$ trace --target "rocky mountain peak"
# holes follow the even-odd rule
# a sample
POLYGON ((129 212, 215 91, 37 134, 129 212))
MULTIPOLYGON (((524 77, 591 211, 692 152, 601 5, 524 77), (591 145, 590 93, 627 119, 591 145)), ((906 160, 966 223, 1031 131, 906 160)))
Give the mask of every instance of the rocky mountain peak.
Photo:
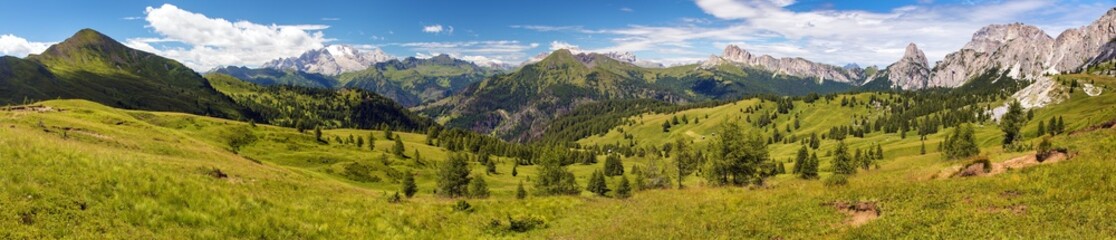
POLYGON ((982 53, 986 53, 996 51, 1001 46, 1010 41, 1018 39, 1024 41, 1052 41, 1053 39, 1042 30, 1037 27, 1020 23, 1014 23, 1010 24, 995 24, 987 26, 976 32, 969 43, 967 43, 963 49, 970 49, 982 53))
POLYGON ((742 49, 735 45, 729 44, 731 45, 726 46, 723 51, 722 56, 727 60, 738 62, 745 62, 753 57, 752 54, 747 51, 742 49))
POLYGON ((904 56, 897 62, 887 67, 887 75, 894 85, 902 89, 914 89, 923 88, 927 85, 931 75, 928 61, 924 53, 913 42, 906 47, 904 56))
POLYGON ((383 62, 394 59, 386 54, 380 49, 362 50, 348 45, 332 45, 317 49, 313 49, 306 52, 297 57, 278 59, 270 61, 262 66, 266 68, 283 69, 290 69, 326 75, 338 75, 345 72, 357 71, 365 69, 377 63, 383 62))

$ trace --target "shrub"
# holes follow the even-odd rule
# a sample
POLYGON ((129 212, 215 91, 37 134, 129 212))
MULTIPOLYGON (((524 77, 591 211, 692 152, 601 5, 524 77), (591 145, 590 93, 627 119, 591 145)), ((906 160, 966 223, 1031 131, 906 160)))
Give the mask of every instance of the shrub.
POLYGON ((388 198, 388 202, 391 203, 400 203, 402 202, 402 198, 399 193, 400 192, 396 192, 388 198))
POLYGON ((829 187, 838 186, 843 186, 848 184, 848 180, 846 175, 842 174, 835 174, 826 178, 823 182, 824 185, 829 187))
POLYGON ((1036 149, 1036 160, 1039 162, 1043 162, 1051 155, 1053 146, 1048 137, 1044 137, 1038 145, 1036 149))
POLYGON ((987 156, 977 156, 972 159, 969 164, 965 165, 967 166, 971 166, 979 164, 983 167, 984 172, 990 172, 992 169, 992 164, 987 156))
POLYGON ((458 200, 453 207, 453 210, 457 212, 472 212, 473 210, 471 205, 465 201, 463 200, 458 200))

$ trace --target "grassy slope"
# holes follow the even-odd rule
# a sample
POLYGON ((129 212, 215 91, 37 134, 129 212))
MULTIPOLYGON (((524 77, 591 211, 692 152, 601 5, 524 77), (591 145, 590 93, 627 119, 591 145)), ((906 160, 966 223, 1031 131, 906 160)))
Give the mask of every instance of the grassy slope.
MULTIPOLYGON (((453 201, 432 197, 432 167, 414 166, 410 160, 395 159, 385 166, 373 161, 392 145, 378 131, 376 152, 346 145, 313 143, 312 134, 300 134, 291 129, 260 125, 253 128, 244 123, 190 115, 118 110, 83 101, 52 101, 43 103, 66 111, 44 113, 0 111, 0 165, 6 173, 0 179, 0 238, 43 237, 109 237, 276 238, 586 238, 617 239, 678 238, 817 238, 999 238, 1102 238, 1116 234, 1116 223, 1104 220, 1116 212, 1110 202, 1116 200, 1116 180, 1107 175, 1115 168, 1108 156, 1115 152, 1116 129, 1055 138, 1056 144, 1080 153, 1074 160, 985 178, 934 180, 930 177, 957 162, 943 161, 936 152, 920 157, 915 136, 899 142, 898 136, 875 134, 864 140, 851 140, 853 146, 865 146, 874 141, 892 141, 884 145, 888 156, 881 168, 854 175, 848 187, 826 188, 818 181, 799 180, 789 175, 776 176, 766 189, 708 188, 691 176, 688 189, 643 191, 627 201, 588 196, 511 199, 516 183, 535 173, 533 167, 519 167, 519 177, 510 177, 510 161, 500 159, 499 175, 486 177, 495 196, 487 200, 470 200, 477 210, 472 213, 451 212, 453 201), (383 182, 354 182, 327 170, 349 162, 367 163, 379 170, 387 167, 418 172, 419 196, 398 205, 386 203, 384 194, 397 188, 385 174, 383 182), (823 204, 833 201, 879 200, 884 216, 857 229, 846 225, 844 215, 823 204), (486 226, 493 221, 510 218, 529 216, 544 220, 547 227, 522 234, 505 233, 486 226), (234 129, 247 129, 261 138, 235 155, 226 149, 224 135, 234 129), (205 173, 215 167, 231 176, 227 179, 214 179, 205 173), (1026 206, 1025 212, 1017 214, 1010 209, 1026 206), (62 127, 72 128, 63 137, 62 127)), ((1090 98, 1077 91, 1069 102, 1038 111, 1037 120, 1049 115, 1064 115, 1071 130, 1081 127, 1090 119, 1113 119, 1116 115, 1113 93, 1090 98)), ((999 153, 997 131, 992 125, 978 128, 980 140, 995 162, 1024 153, 999 153)), ((446 151, 422 145, 423 135, 401 133, 409 153, 418 147, 429 163, 444 159, 446 151)), ((803 129, 827 129, 822 123, 848 117, 840 114, 811 116, 803 115, 803 129)), ((693 109, 710 112, 710 120, 702 119, 702 125, 730 116, 731 109, 693 109)), ((602 166, 571 165, 582 186, 590 172, 602 166)), ((343 129, 326 131, 325 136, 367 136, 369 131, 343 129)), ((792 147, 776 145, 772 149, 777 160, 789 158, 792 147)), ((650 128, 661 134, 661 121, 646 121, 650 128)), ((1112 78, 1100 78, 1098 83, 1116 87, 1112 78)), ((829 158, 823 158, 823 171, 827 169, 829 158)), ((1035 121, 1024 132, 1034 132, 1035 121)), ((662 135, 642 137, 647 142, 662 135)), ((641 160, 625 159, 628 166, 641 160)), ((706 131, 694 125, 689 131, 706 131)), ((830 140, 821 149, 832 148, 830 140)), ((482 172, 474 162, 474 172, 482 172)))

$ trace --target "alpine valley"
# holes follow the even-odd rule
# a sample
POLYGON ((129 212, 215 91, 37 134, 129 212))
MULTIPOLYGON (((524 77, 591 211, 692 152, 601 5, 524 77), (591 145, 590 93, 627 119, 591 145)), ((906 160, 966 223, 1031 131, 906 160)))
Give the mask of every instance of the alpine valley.
MULTIPOLYGON (((930 58, 912 37, 896 47, 903 55, 885 66, 834 65, 801 57, 776 57, 770 48, 744 49, 752 35, 716 43, 721 53, 670 64, 614 48, 587 50, 556 41, 544 53, 519 54, 541 45, 517 41, 392 42, 383 39, 406 38, 408 33, 354 31, 340 39, 328 38, 317 32, 297 41, 322 41, 302 53, 246 64, 216 64, 200 72, 188 50, 211 54, 220 60, 252 57, 247 50, 231 57, 215 52, 243 42, 268 42, 251 31, 266 31, 277 39, 332 28, 327 25, 264 25, 183 12, 168 22, 160 18, 169 5, 145 10, 146 27, 163 38, 114 38, 87 27, 24 57, 0 56, 0 239, 825 239, 1106 239, 1116 235, 1116 177, 1116 94, 1116 8, 1053 37, 1038 26, 1021 23, 991 24, 977 30, 959 50, 930 58), (396 46, 430 51, 400 58, 386 53, 396 46), (203 35, 230 32, 242 37, 198 40, 203 35), (214 25, 213 29, 175 32, 165 24, 186 28, 214 25), (347 44, 352 37, 380 40, 380 44, 347 44), (477 53, 516 53, 489 58, 477 53), (199 43, 192 49, 174 45, 199 43)), ((700 12, 722 19, 756 21, 787 18, 784 7, 800 4, 793 1, 732 1, 731 13, 706 8, 708 1, 698 0, 700 12)), ((592 36, 605 33, 632 36, 657 27, 623 23, 630 30, 596 30, 581 26, 515 25, 509 28, 592 36)), ((423 22, 422 33, 437 38, 479 38, 483 29, 423 22)), ((396 10, 411 16, 427 13, 387 3, 362 15, 396 10)), ((710 29, 724 22, 685 18, 685 29, 710 29)), ((12 35, 1 35, 0 51, 7 51, 12 35)), ((475 16, 482 23, 509 16, 475 16)), ((640 13, 644 8, 622 7, 624 14, 640 13)), ((662 41, 689 37, 679 32, 662 41)))

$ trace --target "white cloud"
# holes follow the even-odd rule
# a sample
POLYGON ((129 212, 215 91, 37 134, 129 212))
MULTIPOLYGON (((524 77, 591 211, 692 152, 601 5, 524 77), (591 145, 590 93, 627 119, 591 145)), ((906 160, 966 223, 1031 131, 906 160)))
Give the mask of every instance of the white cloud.
POLYGON ((634 12, 635 10, 631 8, 627 7, 623 7, 619 9, 620 11, 625 12, 634 12))
POLYGON ((308 50, 323 47, 325 43, 333 40, 325 38, 320 31, 330 26, 324 25, 267 25, 244 21, 233 22, 220 18, 211 18, 202 14, 190 12, 169 4, 165 4, 159 7, 147 7, 145 11, 146 26, 161 36, 157 38, 134 38, 125 40, 125 44, 131 47, 154 53, 177 60, 196 70, 203 71, 219 66, 235 65, 246 66, 257 66, 267 61, 278 58, 296 56, 308 50), (159 44, 168 42, 181 43, 187 47, 176 46, 172 47, 159 44))
POLYGON ((342 19, 340 18, 331 17, 327 17, 325 18, 321 18, 322 21, 339 21, 342 19))
POLYGON ((120 19, 125 20, 130 20, 128 21, 135 20, 139 20, 143 19, 143 17, 135 16, 130 16, 128 17, 124 17, 120 19))
POLYGON ((445 26, 438 24, 434 24, 436 25, 432 25, 424 26, 422 30, 422 31, 426 33, 440 34, 441 33, 451 34, 455 31, 454 30, 453 26, 445 26))
POLYGON ((527 51, 539 47, 539 43, 525 43, 517 41, 507 40, 501 40, 499 41, 471 41, 449 42, 415 42, 386 44, 388 45, 404 47, 427 56, 433 56, 439 54, 447 54, 452 56, 469 57, 473 59, 469 61, 480 60, 482 56, 487 61, 513 62, 527 58, 527 51))
POLYGON ((9 34, 4 35, 0 35, 0 55, 8 55, 18 57, 24 57, 30 54, 39 54, 46 50, 51 45, 55 42, 32 42, 20 37, 9 34))
POLYGON ((571 44, 566 42, 558 41, 552 41, 550 44, 550 51, 553 51, 561 49, 567 49, 572 51, 576 51, 580 52, 581 51, 579 46, 571 44))

